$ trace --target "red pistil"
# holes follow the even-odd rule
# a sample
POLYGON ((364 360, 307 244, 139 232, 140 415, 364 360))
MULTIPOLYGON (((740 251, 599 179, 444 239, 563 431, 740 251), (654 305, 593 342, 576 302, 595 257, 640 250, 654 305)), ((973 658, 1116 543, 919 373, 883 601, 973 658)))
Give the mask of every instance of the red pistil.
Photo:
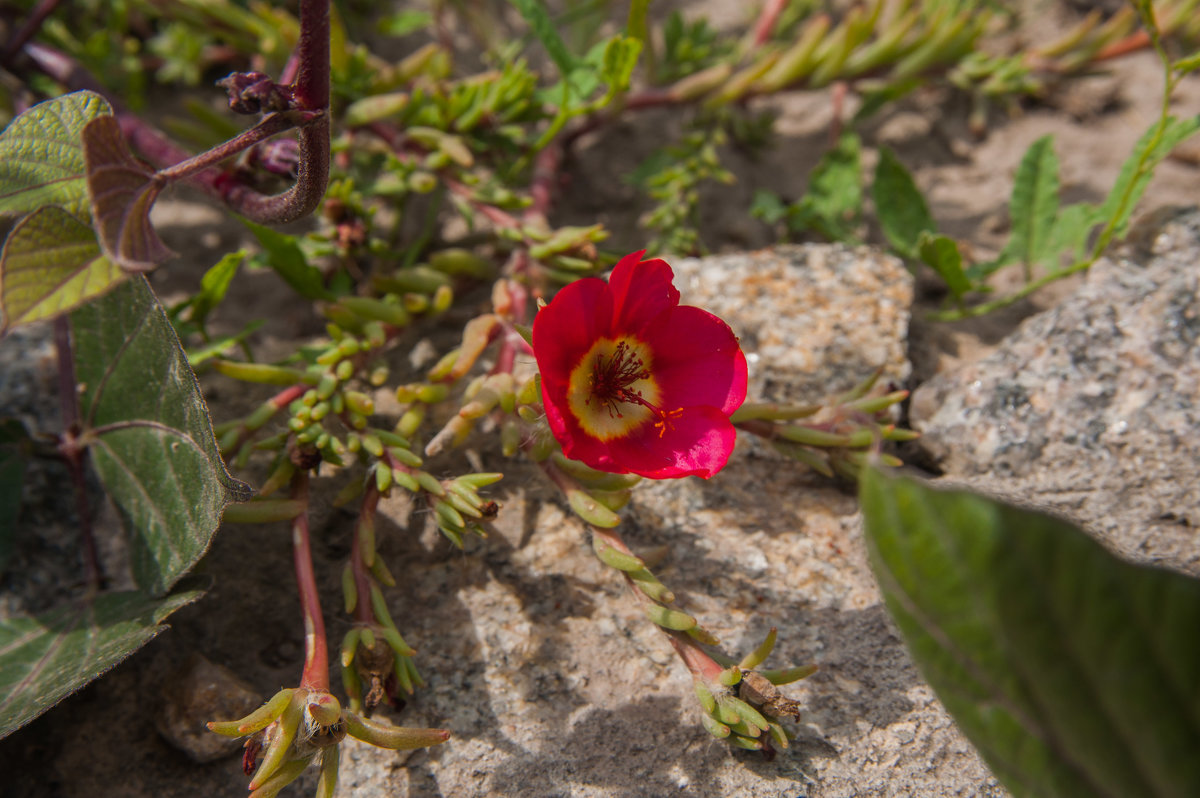
POLYGON ((682 408, 665 411, 645 399, 640 391, 630 387, 638 381, 649 378, 650 374, 642 358, 636 356, 632 349, 623 341, 618 343, 612 355, 606 360, 605 355, 597 355, 591 378, 591 395, 585 403, 590 404, 591 399, 595 398, 605 405, 610 417, 623 418, 620 408, 621 404, 633 404, 647 407, 658 419, 655 423, 660 439, 670 427, 670 421, 682 415, 682 408))

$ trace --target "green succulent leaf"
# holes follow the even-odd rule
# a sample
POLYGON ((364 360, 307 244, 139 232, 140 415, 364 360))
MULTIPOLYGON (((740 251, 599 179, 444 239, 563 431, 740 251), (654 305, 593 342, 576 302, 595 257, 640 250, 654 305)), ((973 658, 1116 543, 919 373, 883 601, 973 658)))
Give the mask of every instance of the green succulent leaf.
POLYGON ((900 255, 909 258, 916 257, 918 242, 922 232, 936 232, 936 226, 925 200, 908 171, 889 148, 881 148, 872 189, 872 195, 883 232, 891 245, 900 255))
POLYGON ((40 103, 21 114, 0 134, 0 215, 29 213, 43 206, 57 206, 80 218, 87 218, 88 206, 85 176, 86 169, 81 138, 83 127, 94 118, 112 113, 108 103, 96 93, 80 91, 40 103))
POLYGON ((0 620, 0 738, 8 735, 116 665, 166 628, 161 622, 169 615, 202 595, 202 590, 180 590, 164 598, 154 598, 135 591, 83 597, 65 606, 33 617, 21 616, 0 620))
POLYGON ((109 290, 127 276, 118 266, 102 254, 92 228, 59 207, 42 207, 19 221, 10 234, 0 255, 0 306, 3 310, 3 329, 50 318, 72 309, 109 290))
POLYGON ((74 312, 72 321, 77 377, 82 385, 81 414, 93 464, 119 511, 130 540, 135 581, 140 588, 157 595, 165 593, 205 553, 227 503, 249 498, 249 487, 229 476, 218 451, 207 409, 180 344, 165 314, 143 277, 135 277, 100 299, 74 312))
POLYGON ((865 468, 860 484, 869 556, 888 607, 922 673, 999 778, 1015 796, 1200 796, 1200 657, 1200 582, 1177 573, 1121 561, 1073 525, 1047 515, 1009 506, 966 492, 934 490, 923 483, 865 468))

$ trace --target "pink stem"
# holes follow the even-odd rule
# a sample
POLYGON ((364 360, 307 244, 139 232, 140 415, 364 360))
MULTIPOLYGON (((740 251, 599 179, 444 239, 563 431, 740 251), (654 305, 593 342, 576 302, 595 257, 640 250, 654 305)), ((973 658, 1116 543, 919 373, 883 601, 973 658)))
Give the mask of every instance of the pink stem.
POLYGON ((305 628, 305 658, 300 687, 304 689, 328 692, 330 687, 328 651, 325 629, 312 561, 307 505, 309 492, 309 479, 307 471, 299 471, 293 476, 291 496, 305 503, 307 509, 294 519, 292 525, 294 565, 305 628))
POLYGON ((765 44, 770 37, 772 31, 777 22, 779 17, 787 4, 788 0, 766 0, 754 29, 754 45, 759 46, 765 44))

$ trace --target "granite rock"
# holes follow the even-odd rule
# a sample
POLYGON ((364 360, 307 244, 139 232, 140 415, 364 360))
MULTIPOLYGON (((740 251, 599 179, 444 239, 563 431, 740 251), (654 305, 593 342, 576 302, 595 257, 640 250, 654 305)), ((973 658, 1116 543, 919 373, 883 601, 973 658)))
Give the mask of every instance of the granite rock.
POLYGON ((991 356, 930 380, 913 393, 911 422, 923 435, 921 443, 952 481, 1067 516, 1085 525, 1116 550, 1139 560, 1159 561, 1200 574, 1200 549, 1194 529, 1200 521, 1200 346, 1200 212, 1192 209, 1138 230, 1124 259, 1099 261, 1088 273, 1086 284, 1056 307, 1026 320, 991 356))

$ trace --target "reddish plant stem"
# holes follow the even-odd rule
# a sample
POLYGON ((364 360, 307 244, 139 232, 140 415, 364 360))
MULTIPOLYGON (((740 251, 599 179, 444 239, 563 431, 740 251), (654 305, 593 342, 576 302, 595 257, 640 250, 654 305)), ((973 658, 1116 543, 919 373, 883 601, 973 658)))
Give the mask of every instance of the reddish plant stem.
MULTIPOLYGON (((369 625, 376 623, 371 602, 371 577, 361 554, 357 524, 351 550, 351 562, 357 596, 355 611, 355 617, 358 622, 369 625)), ((367 488, 362 501, 358 523, 373 522, 380 495, 375 485, 371 484, 367 488)))
POLYGON ((1139 30, 1103 48, 1092 57, 1092 62, 1101 62, 1118 58, 1151 46, 1151 38, 1148 32, 1144 30, 1139 30))
POLYGON ((188 178, 225 160, 259 143, 296 126, 295 120, 285 113, 272 113, 262 119, 253 127, 239 134, 235 137, 211 149, 161 169, 155 175, 157 179, 172 182, 188 178))
POLYGON ((302 470, 293 475, 291 497, 304 503, 306 509, 292 521, 294 566, 305 629, 305 657, 300 688, 328 692, 330 688, 328 650, 325 629, 312 561, 308 516, 309 478, 307 471, 302 470))
POLYGON ((45 20, 59 5, 60 0, 39 0, 25 21, 8 42, 0 60, 8 65, 35 34, 40 30, 45 20))
MULTIPOLYGON (((716 683, 723 668, 708 655, 690 635, 682 632, 656 627, 666 636, 679 657, 694 676, 710 683, 716 683)), ((602 539, 610 546, 622 553, 634 556, 619 533, 614 529, 607 529, 591 526, 592 534, 602 539)), ((627 586, 636 599, 644 605, 653 601, 641 591, 634 580, 627 574, 622 573, 627 586)))
POLYGON ((766 0, 762 8, 754 29, 753 42, 755 46, 761 46, 767 42, 782 12, 786 7, 789 0, 766 0))
POLYGON ((86 583, 90 593, 98 592, 103 586, 104 579, 93 530, 91 510, 87 495, 87 485, 84 464, 87 450, 79 445, 80 421, 77 385, 71 339, 69 316, 61 315, 54 320, 54 336, 58 365, 58 383, 62 418, 64 431, 59 442, 59 451, 66 463, 72 482, 78 520, 86 583))

